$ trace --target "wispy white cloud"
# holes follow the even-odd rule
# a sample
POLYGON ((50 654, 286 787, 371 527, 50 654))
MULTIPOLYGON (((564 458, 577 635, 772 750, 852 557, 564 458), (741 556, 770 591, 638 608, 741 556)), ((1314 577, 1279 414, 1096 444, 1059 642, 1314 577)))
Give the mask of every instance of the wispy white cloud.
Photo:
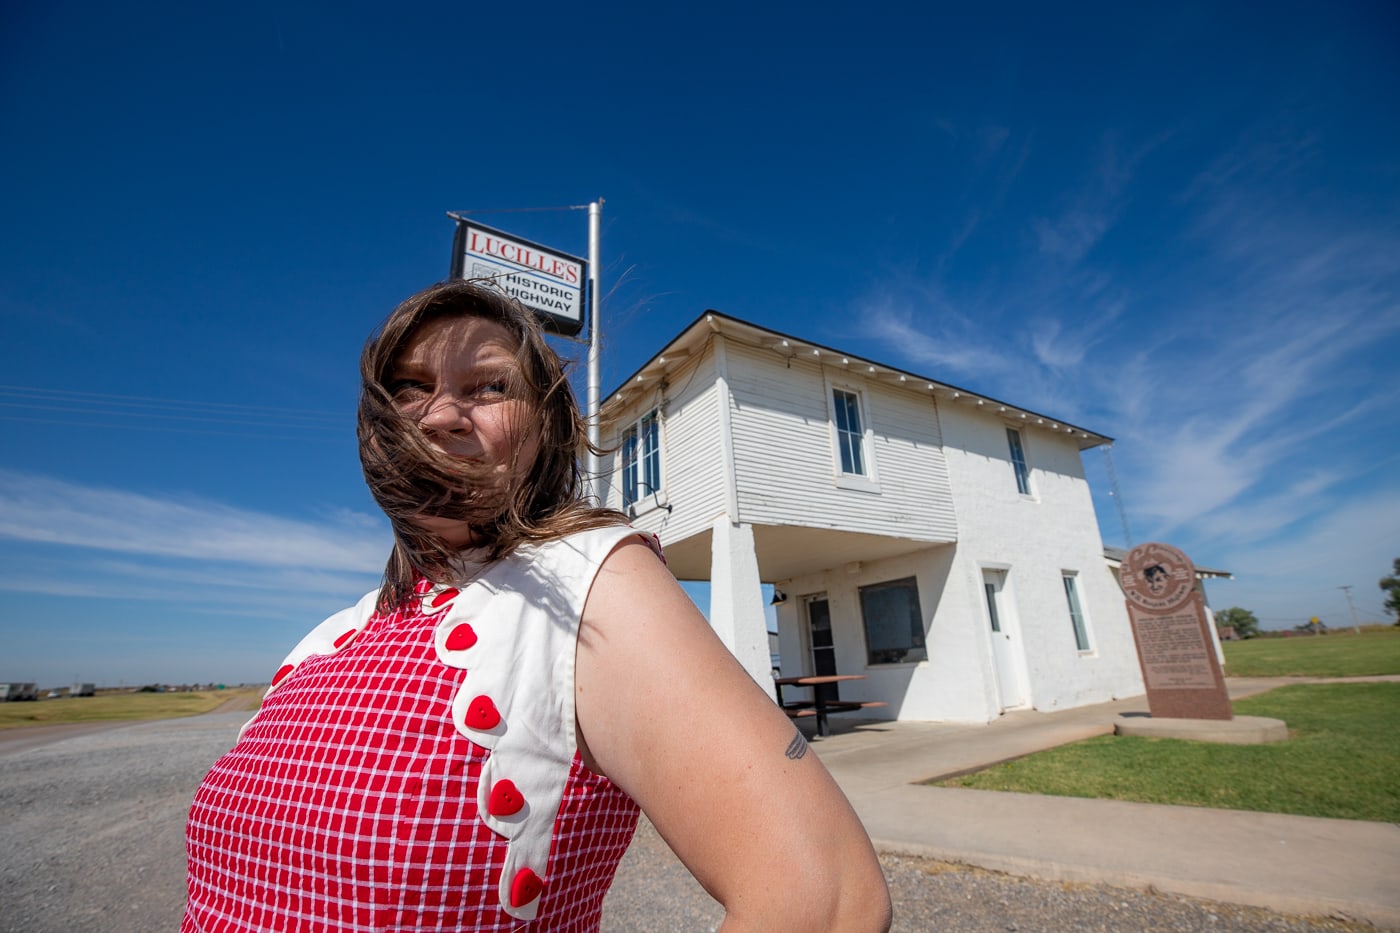
MULTIPOLYGON (((1323 449, 1344 474, 1360 473, 1347 461, 1374 455, 1340 446, 1339 439, 1363 417, 1383 414, 1400 389, 1386 367, 1376 373, 1370 355, 1400 334, 1400 302, 1396 295, 1361 284, 1354 270, 1375 261, 1349 256, 1334 263, 1310 263, 1280 269, 1272 258, 1253 263, 1256 273, 1236 283, 1228 304, 1231 313, 1213 328, 1210 340, 1193 339, 1188 328, 1201 326, 1189 316, 1171 344, 1133 369, 1132 400, 1155 399, 1149 411, 1123 407, 1121 437, 1131 443, 1138 482, 1153 493, 1136 508, 1164 533, 1206 521, 1214 513, 1247 499, 1275 497, 1301 474, 1321 475, 1324 471, 1315 461, 1323 449)), ((1314 507, 1307 498, 1294 497, 1288 516, 1311 515, 1314 507)), ((1367 250, 1384 249, 1383 241, 1371 240, 1367 250)))
POLYGON ((1400 556, 1400 493, 1390 491, 1353 500, 1322 512, 1311 521, 1260 544, 1223 550, 1221 559, 1235 575, 1235 581, 1211 584, 1211 597, 1216 606, 1241 605, 1249 607, 1270 627, 1300 624, 1315 614, 1332 627, 1343 627, 1353 623, 1342 586, 1354 586, 1353 597, 1361 622, 1384 621, 1377 579, 1390 569, 1386 557, 1378 561, 1376 555, 1400 556))
POLYGON ((1342 503, 1375 454, 1345 446, 1364 416, 1388 418, 1387 405, 1400 391, 1388 364, 1376 362, 1375 348, 1393 344, 1400 327, 1400 250, 1393 223, 1379 224, 1363 212, 1340 212, 1315 197, 1294 197, 1308 161, 1316 156, 1315 139, 1265 130, 1246 134, 1187 184, 1181 202, 1195 212, 1186 229, 1194 256, 1175 282, 1155 296, 1154 341, 1120 363, 1112 357, 1128 343, 1121 337, 1086 358, 1110 402, 1135 520, 1161 534, 1203 534, 1231 527, 1231 540, 1276 535, 1342 503))
MULTIPOLYGON (((980 233, 984 218, 998 214, 1033 152, 1033 134, 1014 132, 1011 127, 993 121, 965 127, 945 118, 934 120, 934 126, 948 141, 952 150, 968 164, 962 177, 958 196, 961 206, 949 212, 948 219, 958 218, 955 224, 942 230, 944 241, 934 261, 940 272, 948 267, 974 236, 980 233)), ((931 226, 924 232, 929 243, 939 244, 939 227, 931 226)))
POLYGON ((1054 219, 1041 218, 1035 222, 1034 227, 1038 248, 1043 252, 1072 265, 1077 263, 1094 247, 1113 223, 1116 213, 1109 205, 1080 203, 1072 207, 1054 219))
POLYGON ((1288 480, 1277 488, 1252 499, 1233 497, 1222 507, 1203 513, 1194 521, 1192 531, 1198 536, 1215 540, 1223 548, 1239 549, 1263 541, 1276 540, 1297 524, 1303 513, 1298 507, 1298 503, 1320 503, 1353 477, 1349 473, 1333 470, 1310 470, 1288 480))
POLYGON ((1317 157, 1317 134, 1297 128, 1290 119, 1263 118, 1258 122, 1243 128, 1226 148, 1208 162, 1182 189, 1181 198, 1186 201, 1208 200, 1211 204, 1202 215, 1203 222, 1214 223, 1229 215, 1230 202, 1221 202, 1220 193, 1253 188, 1266 181, 1276 192, 1280 184, 1296 181, 1310 162, 1317 157))
POLYGON ((1108 133, 1102 137, 1089 181, 1080 189, 1066 196, 1064 206, 1052 215, 1038 218, 1032 225, 1040 252, 1068 266, 1076 266, 1093 250, 1118 220, 1129 192, 1130 184, 1141 162, 1172 134, 1165 133, 1132 147, 1127 146, 1118 134, 1108 133))
POLYGON ((382 567, 388 534, 363 517, 343 513, 322 522, 292 519, 242 509, 194 496, 164 498, 116 489, 75 484, 51 478, 0 470, 0 538, 96 550, 187 560, 370 573, 382 567))
MULTIPOLYGON (((882 282, 878 300, 867 300, 869 331, 893 358, 953 370, 964 385, 1112 434, 1120 488, 1137 541, 1156 536, 1178 542, 1203 561, 1279 587, 1291 595, 1275 601, 1262 585, 1224 584, 1281 614, 1305 586, 1317 591, 1323 577, 1356 575, 1358 566, 1400 547, 1400 521, 1386 479, 1400 455, 1394 446, 1400 388, 1392 362, 1400 346, 1400 233, 1393 219, 1354 203, 1348 207, 1306 181, 1320 148, 1309 134, 1246 132, 1200 171, 1182 166, 1178 199, 1137 189, 1139 170, 1161 139, 1134 146, 1107 136, 1094 177, 1075 190, 1044 195, 1061 209, 1042 212, 1029 253, 999 257, 996 279, 968 284, 940 267, 935 280, 896 288, 882 282), (1174 218, 1170 230, 1117 227, 1129 204, 1145 197, 1174 218), (1152 238, 1151 278, 1099 246, 1111 236, 1138 257, 1152 238)), ((1105 538, 1118 539, 1113 501, 1098 491, 1105 538)))
POLYGON ((221 616, 243 620, 272 619, 294 622, 302 631, 377 586, 378 579, 372 575, 345 580, 335 589, 311 590, 290 587, 278 591, 267 587, 245 588, 209 584, 197 586, 178 580, 167 583, 159 580, 160 573, 137 576, 108 575, 102 571, 85 572, 79 576, 68 576, 53 566, 18 574, 8 571, 0 575, 0 592, 65 600, 89 600, 108 605, 115 603, 169 606, 178 605, 186 618, 198 616, 221 616))
POLYGON ((1139 447, 1140 480, 1153 494, 1140 510, 1169 526, 1196 519, 1236 497, 1309 444, 1375 406, 1373 399, 1339 411, 1328 406, 1322 416, 1299 417, 1303 409, 1333 388, 1333 380, 1349 356, 1387 332, 1384 326, 1322 320, 1295 323, 1296 330, 1274 329, 1221 341, 1190 356, 1172 354, 1135 371, 1136 386, 1130 404, 1142 405, 1142 399, 1156 399, 1143 410, 1126 410, 1120 438, 1139 447))
POLYGON ((1079 367, 1103 339, 1123 311, 1126 303, 1119 298, 1099 304, 1092 313, 1087 313, 1072 322, 1061 318, 1036 318, 1028 326, 1028 343, 1036 361, 1049 369, 1067 371, 1079 367))
POLYGON ((319 602, 328 596, 339 597, 364 591, 374 584, 377 575, 369 571, 358 573, 337 573, 297 568, 283 568, 210 561, 175 561, 166 559, 142 561, 95 559, 83 562, 81 574, 60 574, 51 559, 32 557, 12 557, 0 573, 0 590, 69 597, 113 597, 200 605, 214 601, 235 602, 246 607, 258 603, 281 606, 289 599, 319 602))
MULTIPOLYGON (((287 632, 267 634, 268 651, 285 649, 284 641, 377 586, 392 538, 383 519, 339 508, 325 516, 302 519, 267 514, 193 496, 155 496, 0 469, 0 588, 10 606, 27 605, 36 599, 95 606, 107 618, 119 607, 128 616, 142 606, 151 617, 167 617, 175 605, 186 618, 222 618, 239 631, 258 622, 284 624, 287 632)), ((9 626, 18 618, 12 614, 3 625, 8 640, 20 635, 9 626)), ((103 628, 95 619, 79 627, 103 628)))
POLYGON ((974 162, 981 163, 996 156, 1001 152, 1011 135, 1010 127, 994 123, 980 123, 975 126, 965 127, 945 118, 934 119, 934 126, 955 145, 967 147, 974 162))
POLYGON ((877 341, 901 348, 902 354, 932 372, 943 370, 966 375, 1004 371, 1014 365, 1014 360, 991 341, 978 337, 975 330, 967 320, 948 310, 938 308, 916 320, 909 308, 897 309, 891 299, 876 299, 866 304, 859 315, 864 333, 877 341))
POLYGON ((938 256, 937 265, 939 269, 946 267, 947 263, 956 255, 973 235, 981 221, 981 211, 972 208, 965 216, 961 226, 953 234, 947 246, 938 256))

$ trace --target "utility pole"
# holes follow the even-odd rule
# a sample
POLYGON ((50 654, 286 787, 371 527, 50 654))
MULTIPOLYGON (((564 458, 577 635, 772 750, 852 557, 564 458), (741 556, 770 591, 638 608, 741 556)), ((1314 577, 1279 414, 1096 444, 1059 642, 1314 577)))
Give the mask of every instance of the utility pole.
POLYGON ((1351 595, 1352 585, 1345 585, 1336 587, 1344 591, 1353 621, 1355 634, 1360 634, 1359 622, 1351 595))
POLYGON ((600 280, 600 222, 603 200, 599 198, 588 205, 588 280, 591 316, 587 365, 587 436, 589 448, 586 458, 587 492, 595 505, 602 505, 600 486, 601 463, 599 455, 595 451, 601 444, 601 427, 599 420, 601 335, 600 318, 601 291, 600 280))
MULTIPOLYGON (((466 278, 480 274, 466 272, 463 252, 466 242, 465 235, 470 214, 513 211, 588 211, 588 250, 586 290, 589 324, 587 363, 586 428, 589 448, 585 464, 585 497, 601 504, 599 485, 601 462, 599 455, 593 452, 600 446, 601 434, 599 419, 601 335, 600 319, 601 303, 600 219, 604 201, 601 197, 585 205, 533 208, 510 208, 494 210, 452 211, 446 212, 457 224, 450 276, 454 278, 466 278)), ((494 254, 485 261, 503 271, 490 274, 493 279, 511 278, 517 269, 529 274, 532 268, 494 254)), ((521 246, 559 257, 560 261, 577 258, 566 254, 550 253, 549 248, 523 241, 521 246)), ((552 310, 543 310, 526 299, 522 304, 539 316, 543 313, 555 318, 552 310)), ((582 317, 577 330, 563 330, 564 339, 575 339, 573 335, 582 329, 582 317)), ((514 235, 482 227, 494 236, 506 238, 514 235)))

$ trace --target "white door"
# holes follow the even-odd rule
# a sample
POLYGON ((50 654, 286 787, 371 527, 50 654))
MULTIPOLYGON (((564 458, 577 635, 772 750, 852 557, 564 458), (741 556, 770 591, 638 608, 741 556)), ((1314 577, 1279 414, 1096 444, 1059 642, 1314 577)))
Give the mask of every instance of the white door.
POLYGON ((995 570, 983 570, 984 592, 993 650, 993 654, 1000 706, 1002 710, 1024 706, 1027 702, 1026 692, 1021 674, 1020 649, 1014 633, 1015 626, 1004 597, 1005 571, 995 570))

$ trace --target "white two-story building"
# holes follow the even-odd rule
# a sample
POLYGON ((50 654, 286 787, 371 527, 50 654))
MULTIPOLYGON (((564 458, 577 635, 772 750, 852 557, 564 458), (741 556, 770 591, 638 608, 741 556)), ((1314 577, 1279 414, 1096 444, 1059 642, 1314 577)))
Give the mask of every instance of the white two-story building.
POLYGON ((840 699, 886 702, 871 714, 910 720, 990 721, 1009 708, 1062 709, 1141 693, 1143 688, 1123 596, 1106 561, 1080 454, 1112 439, 1043 414, 709 311, 684 330, 603 403, 605 456, 600 496, 658 535, 677 578, 711 581, 710 621, 757 681, 771 691, 772 679, 761 582, 775 586, 782 674, 864 674, 840 685, 840 699))

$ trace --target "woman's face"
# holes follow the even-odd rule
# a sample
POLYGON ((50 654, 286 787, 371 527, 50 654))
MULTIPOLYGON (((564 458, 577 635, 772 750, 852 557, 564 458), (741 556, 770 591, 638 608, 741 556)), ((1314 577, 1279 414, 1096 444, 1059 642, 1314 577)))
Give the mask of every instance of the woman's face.
MULTIPOLYGON (((505 485, 528 472, 539 450, 538 432, 531 424, 529 404, 508 394, 510 383, 519 369, 515 358, 516 342, 504 325, 478 317, 436 319, 420 327, 391 366, 384 384, 399 411, 417 422, 429 442, 448 456, 492 468, 505 485)), ((424 516, 415 522, 456 548, 472 543, 469 523, 456 519, 424 516)))

